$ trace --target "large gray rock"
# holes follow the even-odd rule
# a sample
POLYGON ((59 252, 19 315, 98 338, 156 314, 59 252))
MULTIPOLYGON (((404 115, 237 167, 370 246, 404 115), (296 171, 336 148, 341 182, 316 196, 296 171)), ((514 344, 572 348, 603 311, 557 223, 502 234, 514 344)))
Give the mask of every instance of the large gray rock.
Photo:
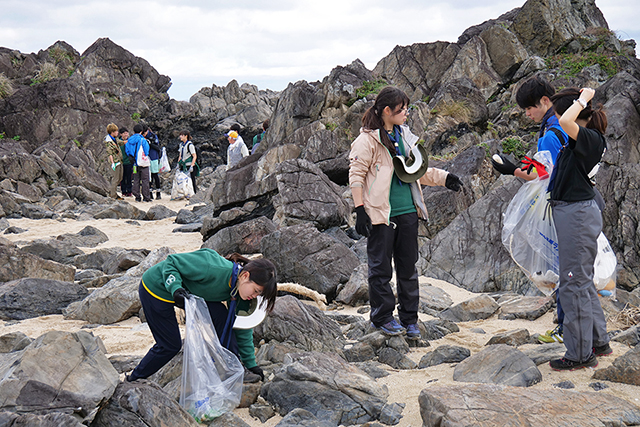
POLYGON ((505 344, 511 346, 517 347, 524 344, 528 343, 530 339, 530 335, 527 329, 522 328, 516 330, 499 333, 491 337, 491 339, 487 342, 486 346, 497 344, 505 344))
POLYGON ((569 42, 572 38, 581 34, 589 27, 600 27, 609 28, 601 12, 597 7, 594 0, 589 0, 573 3, 560 0, 545 1, 541 0, 529 0, 522 7, 514 18, 513 23, 509 29, 516 34, 518 38, 527 49, 534 54, 542 56, 553 54, 560 48, 569 42))
POLYGON ((594 379, 606 380, 621 383, 635 385, 640 385, 640 347, 636 347, 626 352, 624 355, 617 357, 609 367, 602 369, 596 370, 593 376, 594 379))
POLYGON ((84 418, 95 408, 111 397, 119 381, 118 374, 106 357, 104 347, 100 339, 85 331, 73 333, 56 331, 51 331, 39 337, 22 351, 0 354, 0 394, 3 398, 0 404, 0 409, 8 409, 21 412, 38 411, 49 411, 74 412, 84 418))
POLYGON ((52 314, 60 314, 71 303, 85 298, 88 294, 86 287, 77 283, 35 278, 24 278, 0 284, 0 318, 7 320, 12 319, 20 320, 52 314))
POLYGON ((26 277, 65 281, 69 282, 73 281, 75 273, 75 268, 52 261, 43 259, 37 256, 21 251, 17 248, 5 245, 0 245, 0 282, 6 282, 26 277))
POLYGON ((275 427, 332 427, 334 424, 325 421, 317 418, 313 413, 301 408, 294 409, 285 416, 282 419, 275 427))
POLYGON ((343 190, 329 179, 319 168, 308 161, 300 159, 286 161, 280 164, 277 170, 277 182, 279 194, 274 200, 274 206, 276 210, 274 217, 274 222, 281 226, 289 226, 307 222, 311 222, 319 229, 323 230, 335 226, 339 226, 346 223, 351 213, 351 207, 342 197, 343 190))
POLYGON ((0 426, 5 427, 21 426, 38 427, 83 427, 84 425, 77 418, 72 415, 56 412, 44 415, 26 414, 19 414, 12 412, 0 412, 0 426))
POLYGON ((96 219, 156 219, 154 213, 149 214, 126 202, 118 202, 104 206, 92 215, 96 219), (153 218, 147 218, 147 215, 153 216, 153 218))
POLYGON ((262 216, 255 219, 240 223, 240 224, 224 228, 218 231, 203 243, 202 248, 210 248, 221 254, 229 254, 235 252, 246 254, 260 253, 260 243, 263 237, 277 230, 276 225, 266 217, 262 216))
POLYGON ((361 264, 354 269, 346 285, 341 289, 336 298, 336 301, 353 306, 365 304, 369 301, 368 284, 368 264, 361 264))
POLYGON ((518 296, 513 297, 509 296, 503 296, 497 302, 500 308, 499 318, 508 320, 519 319, 535 320, 536 319, 547 313, 552 306, 553 301, 550 297, 518 296))
POLYGON ((22 251, 30 253, 44 259, 66 264, 72 263, 74 257, 85 253, 83 251, 71 243, 54 239, 36 239, 25 245, 21 249, 22 251))
POLYGON ((140 380, 131 383, 127 382, 120 383, 107 403, 101 407, 91 425, 93 427, 152 427, 175 426, 190 426, 195 427, 200 426, 192 416, 179 405, 177 401, 166 393, 156 384, 150 381, 140 380))
POLYGON ((67 233, 57 236, 57 240, 65 242, 78 247, 94 247, 109 240, 107 235, 95 227, 91 226, 87 226, 77 233, 67 233))
POLYGON ((378 419, 382 408, 386 402, 388 391, 363 371, 332 354, 313 352, 309 353, 294 353, 287 355, 282 369, 277 372, 274 379, 263 386, 261 394, 267 401, 279 408, 279 413, 283 416, 297 408, 304 409, 333 426, 359 424, 378 419))
POLYGON ((455 427, 484 425, 489 426, 547 426, 551 424, 559 424, 569 426, 585 426, 602 427, 614 425, 633 425, 640 422, 640 408, 620 398, 604 393, 570 391, 558 389, 525 389, 518 387, 482 384, 466 384, 464 385, 436 386, 425 388, 419 395, 420 412, 424 427, 450 426, 455 427))
POLYGON ((463 321, 470 321, 482 319, 486 319, 493 315, 499 308, 498 304, 492 298, 487 295, 480 295, 450 307, 439 313, 439 318, 456 322, 463 321))
POLYGON ((529 56, 526 50, 515 35, 501 24, 494 24, 483 30, 480 34, 480 38, 485 42, 493 69, 505 80, 510 79, 516 72, 520 66, 529 56))
POLYGON ((108 275, 112 274, 121 273, 141 263, 149 255, 149 251, 145 249, 127 249, 119 252, 106 259, 102 266, 102 271, 108 275))
POLYGON ((464 360, 456 366, 453 376, 454 381, 500 384, 521 387, 528 387, 542 381, 542 375, 532 360, 521 352, 505 344, 496 344, 486 348, 464 360))
POLYGON ((114 247, 112 248, 100 248, 90 253, 76 256, 71 263, 79 269, 86 269, 103 270, 105 264, 109 259, 126 250, 121 247, 114 247))
POLYGON ((153 205, 147 212, 144 218, 146 220, 160 220, 178 215, 176 214, 178 213, 170 209, 163 205, 153 205))
POLYGON ((169 255, 176 252, 172 249, 165 246, 154 250, 138 265, 130 269, 123 275, 113 279, 81 301, 71 304, 63 311, 65 319, 84 320, 90 323, 105 324, 112 324, 128 318, 136 314, 140 311, 141 306, 138 294, 138 289, 142 274, 152 266, 164 260, 169 255))
POLYGON ((464 347, 448 345, 443 345, 438 347, 434 350, 425 354, 421 359, 418 365, 419 368, 425 368, 445 363, 455 363, 463 361, 470 356, 470 351, 464 347))
POLYGON ((536 344, 528 348, 525 348, 521 350, 524 354, 532 360, 536 365, 540 365, 554 359, 558 359, 564 356, 566 349, 563 343, 547 343, 543 344, 536 344))
POLYGON ((292 346, 299 349, 309 351, 319 351, 335 353, 340 353, 344 343, 343 337, 338 323, 314 306, 303 303, 293 296, 284 296, 277 299, 273 311, 268 315, 263 323, 254 328, 254 340, 258 342, 263 339, 267 342, 274 341, 292 346))
POLYGON ((13 332, 0 336, 0 353, 7 353, 21 350, 28 346, 33 340, 21 332, 13 332))
POLYGON ((309 223, 305 224, 282 228, 264 237, 261 242, 261 251, 265 257, 273 261, 277 268, 279 280, 298 283, 327 296, 327 300, 332 300, 335 296, 336 289, 339 283, 346 283, 349 279, 351 273, 360 263, 356 255, 345 245, 321 233, 309 223))
POLYGON ((24 153, 14 153, 16 154, 0 157, 0 177, 21 181, 26 183, 30 183, 36 180, 40 176, 42 172, 35 156, 24 153))
POLYGON ((611 339, 614 341, 629 345, 630 346, 636 346, 640 341, 640 326, 637 325, 630 328, 625 331, 618 334, 611 339))

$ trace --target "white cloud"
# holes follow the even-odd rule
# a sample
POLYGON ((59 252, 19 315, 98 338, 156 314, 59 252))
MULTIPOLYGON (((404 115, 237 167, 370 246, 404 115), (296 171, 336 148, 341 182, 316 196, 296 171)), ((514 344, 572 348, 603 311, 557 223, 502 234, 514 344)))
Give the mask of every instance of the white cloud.
MULTIPOLYGON (((321 80, 337 65, 345 65, 359 57, 370 69, 396 46, 440 40, 454 42, 465 29, 525 4, 523 0, 451 0, 435 2, 390 2, 386 0, 340 0, 310 1, 280 0, 261 2, 255 0, 215 1, 198 0, 181 3, 169 0, 99 1, 61 0, 29 1, 1 0, 0 37, 2 46, 28 53, 45 49, 58 40, 64 40, 81 53, 98 38, 107 37, 131 52, 146 59, 161 73, 171 77, 173 84, 169 94, 177 99, 185 100, 202 87, 226 84, 232 79, 276 90, 283 90, 289 82, 321 80)), ((617 30, 622 38, 640 38, 637 23, 640 17, 634 0, 597 0, 612 30, 617 30)))

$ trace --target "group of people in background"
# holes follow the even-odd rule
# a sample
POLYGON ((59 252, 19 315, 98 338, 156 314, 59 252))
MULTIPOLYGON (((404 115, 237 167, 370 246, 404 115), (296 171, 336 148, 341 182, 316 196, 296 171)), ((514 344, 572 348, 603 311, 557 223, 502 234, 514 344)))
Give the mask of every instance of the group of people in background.
MULTIPOLYGON (((154 190, 156 200, 161 199, 161 181, 159 173, 162 150, 158 137, 146 124, 135 124, 132 136, 125 127, 119 128, 111 122, 107 127, 107 134, 104 140, 108 159, 111 169, 109 192, 110 197, 117 200, 124 200, 117 192, 118 184, 121 188, 122 197, 135 197, 136 201, 150 202, 154 197, 154 190), (143 155, 148 158, 148 163, 139 159, 143 155)), ((243 158, 255 153, 265 136, 270 123, 268 119, 262 123, 262 131, 253 138, 251 152, 247 147, 240 133, 240 124, 233 124, 226 135, 229 143, 227 151, 227 169, 231 168, 238 164, 243 158)), ((179 135, 178 159, 177 163, 179 170, 190 175, 194 192, 197 193, 197 178, 200 173, 200 163, 196 147, 188 130, 182 130, 179 135)))
POLYGON ((153 196, 151 189, 151 183, 155 187, 156 199, 161 199, 161 181, 159 175, 159 162, 162 151, 157 135, 147 126, 142 124, 136 124, 133 129, 134 134, 130 136, 128 129, 110 123, 107 127, 107 135, 104 140, 108 158, 112 172, 110 178, 109 197, 119 200, 125 200, 116 193, 120 184, 122 196, 127 197, 135 197, 136 201, 152 202, 153 196))

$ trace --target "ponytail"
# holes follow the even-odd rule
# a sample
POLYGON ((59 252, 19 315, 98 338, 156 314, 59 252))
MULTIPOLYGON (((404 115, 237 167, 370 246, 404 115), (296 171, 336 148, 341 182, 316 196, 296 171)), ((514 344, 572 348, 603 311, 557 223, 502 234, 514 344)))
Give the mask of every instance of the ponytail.
POLYGON ((251 260, 237 253, 233 253, 225 257, 228 260, 238 263, 243 267, 242 270, 248 272, 250 280, 263 288, 262 296, 264 300, 263 304, 267 303, 266 311, 271 312, 275 304, 275 300, 277 295, 277 274, 275 265, 269 259, 262 258, 251 260))
POLYGON ((595 110, 592 110, 590 118, 587 124, 587 128, 598 130, 601 134, 605 135, 604 134, 608 125, 608 122, 606 114, 603 110, 602 104, 598 104, 595 110))

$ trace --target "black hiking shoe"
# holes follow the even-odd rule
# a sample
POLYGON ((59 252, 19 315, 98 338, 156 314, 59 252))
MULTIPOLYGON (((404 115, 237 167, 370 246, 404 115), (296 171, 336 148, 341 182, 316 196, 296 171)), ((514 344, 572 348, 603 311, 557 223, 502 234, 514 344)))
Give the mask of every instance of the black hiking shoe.
POLYGON ((254 373, 249 370, 245 367, 244 368, 244 375, 243 382, 244 384, 255 383, 256 383, 262 380, 261 379, 260 375, 254 373))
POLYGON ((552 360, 548 363, 553 370, 560 371, 573 371, 578 369, 587 368, 595 368, 598 364, 598 360, 593 352, 586 361, 582 362, 577 362, 564 358, 552 360))
POLYGON ((610 343, 608 343, 601 346, 597 346, 593 348, 593 352, 597 357, 610 355, 613 351, 609 344, 610 343))

